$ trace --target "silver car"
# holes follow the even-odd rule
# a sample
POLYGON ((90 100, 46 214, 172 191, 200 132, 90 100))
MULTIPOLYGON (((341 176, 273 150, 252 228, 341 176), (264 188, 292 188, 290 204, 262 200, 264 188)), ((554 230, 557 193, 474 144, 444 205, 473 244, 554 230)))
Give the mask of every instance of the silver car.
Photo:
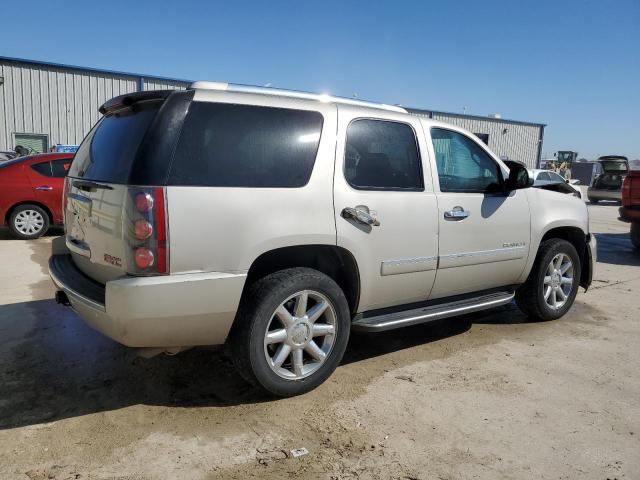
POLYGON ((306 393, 324 381, 340 363, 352 330, 379 332, 499 306, 515 300, 529 318, 558 319, 570 309, 579 286, 589 287, 595 262, 595 239, 589 231, 586 207, 578 198, 530 188, 532 182, 523 166, 508 167, 471 133, 458 127, 409 114, 399 107, 297 92, 198 81, 185 91, 140 92, 115 98, 101 107, 102 118, 79 146, 65 184, 65 236, 55 241, 49 266, 59 302, 72 307, 90 326, 124 345, 154 351, 176 352, 193 346, 227 344, 240 374, 253 384, 279 397, 306 393))

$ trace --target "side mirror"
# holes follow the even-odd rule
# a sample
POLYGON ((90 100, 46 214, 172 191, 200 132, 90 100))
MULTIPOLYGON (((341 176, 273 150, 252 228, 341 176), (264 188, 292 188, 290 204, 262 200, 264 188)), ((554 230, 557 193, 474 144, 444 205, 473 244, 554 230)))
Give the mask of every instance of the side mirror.
POLYGON ((509 175, 505 182, 505 186, 507 191, 526 188, 533 186, 534 180, 529 175, 527 168, 523 165, 510 162, 509 166, 510 170, 509 175))

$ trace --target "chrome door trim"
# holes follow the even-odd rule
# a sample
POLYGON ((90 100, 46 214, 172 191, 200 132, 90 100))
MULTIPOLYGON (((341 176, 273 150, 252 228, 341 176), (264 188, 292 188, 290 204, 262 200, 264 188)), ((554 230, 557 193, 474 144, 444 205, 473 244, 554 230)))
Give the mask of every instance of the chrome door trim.
POLYGON ((524 258, 528 250, 526 245, 520 245, 522 246, 506 247, 496 249, 477 251, 453 253, 439 256, 438 268, 440 269, 502 261, 515 260, 524 258))
POLYGON ((437 256, 427 256, 425 257, 415 257, 402 259, 386 260, 381 263, 381 275, 383 276, 400 274, 435 270, 437 267, 437 256))

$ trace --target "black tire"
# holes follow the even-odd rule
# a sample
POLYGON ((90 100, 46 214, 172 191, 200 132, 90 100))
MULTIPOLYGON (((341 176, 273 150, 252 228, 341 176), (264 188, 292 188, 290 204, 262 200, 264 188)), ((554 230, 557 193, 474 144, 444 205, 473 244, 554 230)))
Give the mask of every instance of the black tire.
POLYGON ((575 247, 567 241, 560 239, 548 239, 541 244, 536 257, 534 265, 527 280, 516 292, 516 302, 520 309, 532 320, 552 320, 562 317, 571 307, 577 294, 581 276, 581 262, 575 247), (546 302, 544 295, 544 279, 550 262, 560 253, 567 255, 573 264, 573 276, 574 280, 571 286, 571 290, 564 304, 560 308, 554 309, 546 302))
POLYGON ((308 268, 292 268, 273 273, 255 282, 244 294, 230 337, 229 347, 231 355, 238 371, 245 380, 271 394, 280 397, 289 397, 305 393, 315 388, 325 381, 337 367, 342 359, 348 342, 351 324, 350 310, 345 295, 335 281, 321 272, 308 268), (317 292, 324 296, 329 303, 335 316, 335 330, 331 348, 323 361, 315 371, 308 376, 298 379, 285 379, 277 374, 266 358, 265 336, 277 308, 286 300, 297 293, 306 290, 317 292))
POLYGON ((9 218, 9 229, 16 238, 25 240, 38 238, 45 234, 48 230, 50 225, 50 219, 48 213, 38 205, 30 204, 23 204, 13 209, 9 218), (26 230, 24 225, 19 225, 20 219, 29 214, 29 212, 34 212, 37 216, 37 222, 34 221, 33 226, 38 228, 26 230))
POLYGON ((632 223, 631 224, 630 231, 630 235, 631 241, 635 249, 636 249, 640 250, 640 223, 634 222, 632 223))

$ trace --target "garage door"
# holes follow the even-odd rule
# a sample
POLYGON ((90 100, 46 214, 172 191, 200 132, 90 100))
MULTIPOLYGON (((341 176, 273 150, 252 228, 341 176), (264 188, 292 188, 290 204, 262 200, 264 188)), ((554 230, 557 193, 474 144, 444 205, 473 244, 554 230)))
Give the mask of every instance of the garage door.
POLYGON ((29 153, 42 153, 47 152, 48 148, 48 140, 47 135, 39 134, 26 134, 14 133, 14 145, 17 146, 19 145, 29 150, 29 153))

